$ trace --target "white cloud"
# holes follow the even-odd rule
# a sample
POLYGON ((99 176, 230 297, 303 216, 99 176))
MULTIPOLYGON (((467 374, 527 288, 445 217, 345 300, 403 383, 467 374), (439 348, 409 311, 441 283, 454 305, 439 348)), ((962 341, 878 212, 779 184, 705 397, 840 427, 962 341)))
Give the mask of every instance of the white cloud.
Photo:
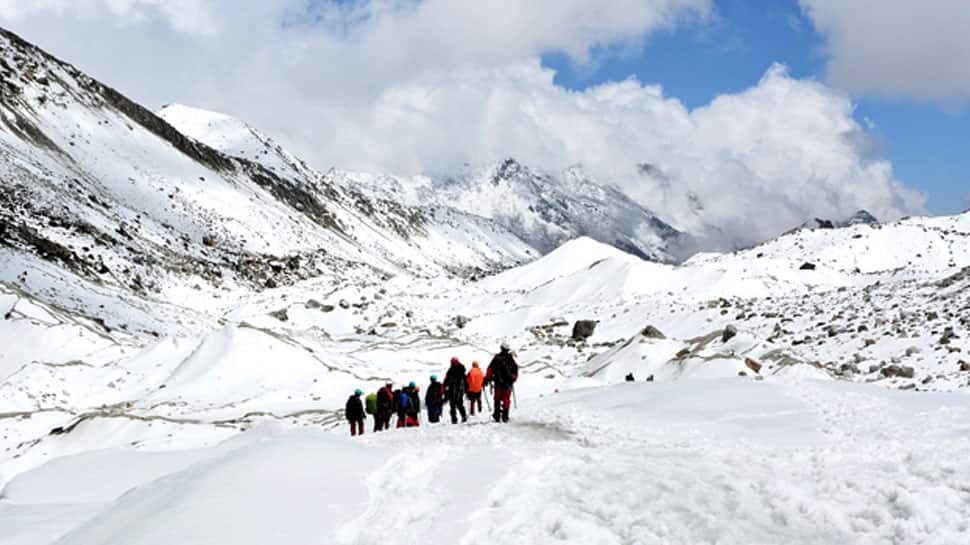
POLYGON ((275 136, 317 165, 405 173, 448 170, 466 162, 483 163, 510 156, 553 171, 580 162, 592 173, 621 185, 645 204, 686 227, 693 224, 689 209, 699 196, 705 219, 737 238, 769 237, 812 216, 842 217, 864 207, 883 219, 923 210, 923 197, 895 181, 890 164, 875 157, 871 136, 853 120, 850 98, 816 82, 792 80, 782 67, 774 67, 748 91, 722 97, 692 112, 654 86, 631 80, 604 84, 578 93, 554 85, 553 72, 540 66, 539 55, 551 51, 566 51, 578 64, 596 59, 594 52, 613 45, 637 45, 652 32, 710 14, 709 0, 534 0, 526 3, 518 0, 377 0, 345 4, 323 3, 307 10, 304 0, 198 1, 193 10, 179 11, 178 0, 85 0, 71 4, 48 0, 29 10, 8 10, 11 3, 0 0, 0 21, 151 106, 177 101, 234 114, 275 136), (635 171, 641 161, 655 165, 665 175, 646 178, 635 171))
POLYGON ((966 0, 871 0, 857 1, 835 0, 799 0, 806 14, 827 38, 827 52, 830 57, 828 68, 829 78, 836 84, 857 93, 880 96, 903 96, 956 106, 970 99, 970 6, 966 0))

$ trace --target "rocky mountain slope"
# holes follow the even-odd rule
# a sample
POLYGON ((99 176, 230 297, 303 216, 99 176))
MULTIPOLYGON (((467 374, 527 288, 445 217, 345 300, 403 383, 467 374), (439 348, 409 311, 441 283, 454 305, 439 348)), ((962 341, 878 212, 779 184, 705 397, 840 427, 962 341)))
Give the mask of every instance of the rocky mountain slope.
POLYGON ((501 242, 512 236, 541 253, 547 253, 567 241, 580 236, 587 236, 652 261, 679 262, 696 250, 695 241, 688 235, 678 231, 616 189, 596 182, 575 165, 557 177, 535 171, 510 158, 490 168, 472 169, 453 175, 402 177, 347 172, 332 169, 325 174, 319 173, 258 130, 230 116, 180 105, 168 105, 157 113, 181 132, 230 156, 254 161, 284 178, 318 184, 382 202, 395 202, 419 211, 433 225, 453 229, 468 225, 471 232, 489 231, 501 242))
MULTIPOLYGON (((0 69, 4 78, 0 94, 0 238, 4 259, 0 279, 25 283, 25 289, 49 302, 81 300, 100 290, 118 290, 128 302, 191 302, 190 307, 219 306, 222 298, 237 290, 251 292, 330 274, 384 277, 405 271, 420 275, 485 271, 533 258, 536 252, 512 234, 481 222, 436 221, 432 215, 328 183, 259 134, 248 135, 263 153, 228 155, 182 134, 163 119, 9 33, 0 33, 0 69), (54 297, 55 289, 69 293, 54 297)), ((118 328, 121 320, 99 316, 118 328)), ((90 311, 91 306, 77 303, 75 310, 90 311)))
POLYGON ((574 166, 555 176, 532 169, 510 158, 497 165, 484 168, 467 168, 461 172, 444 175, 418 176, 408 178, 333 171, 329 174, 336 184, 358 188, 370 195, 423 207, 450 208, 485 217, 506 228, 543 253, 549 252, 568 240, 582 236, 587 236, 651 261, 678 262, 690 255, 696 248, 692 237, 677 230, 615 188, 600 183, 585 173, 581 167, 574 166))

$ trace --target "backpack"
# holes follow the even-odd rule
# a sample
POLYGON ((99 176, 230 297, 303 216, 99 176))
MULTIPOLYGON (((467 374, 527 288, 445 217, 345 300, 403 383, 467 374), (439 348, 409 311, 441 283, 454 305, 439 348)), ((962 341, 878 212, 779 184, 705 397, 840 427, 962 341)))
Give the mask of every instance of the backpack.
POLYGON ((365 401, 365 409, 366 413, 372 415, 376 413, 377 405, 377 393, 371 393, 366 396, 365 401))
POLYGON ((408 408, 409 404, 409 397, 406 392, 402 390, 399 394, 399 398, 398 405, 399 409, 403 410, 408 408))
POLYGON ((498 386, 509 387, 513 385, 517 371, 517 366, 510 354, 502 353, 495 357, 493 365, 493 375, 494 381, 498 386))

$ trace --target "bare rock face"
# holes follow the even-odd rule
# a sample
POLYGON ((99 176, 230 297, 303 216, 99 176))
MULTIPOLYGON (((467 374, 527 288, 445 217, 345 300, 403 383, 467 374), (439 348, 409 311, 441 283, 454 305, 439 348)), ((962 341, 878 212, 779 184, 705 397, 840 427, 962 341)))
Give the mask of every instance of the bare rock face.
POLYGON ((470 321, 470 318, 462 315, 459 315, 454 318, 454 323, 459 329, 463 329, 470 321))
POLYGON ((661 340, 666 339, 666 336, 658 329, 652 325, 647 325, 641 332, 641 336, 648 338, 661 340))
POLYGON ((812 271, 816 270, 816 265, 812 263, 807 262, 805 263, 799 267, 799 270, 806 271, 812 271))
POLYGON ((594 334, 597 322, 592 320, 578 320, 574 325, 572 335, 572 339, 576 341, 584 341, 594 334))
POLYGON ((736 328, 732 325, 728 325, 723 331, 722 336, 722 342, 727 342, 736 336, 738 332, 736 328))

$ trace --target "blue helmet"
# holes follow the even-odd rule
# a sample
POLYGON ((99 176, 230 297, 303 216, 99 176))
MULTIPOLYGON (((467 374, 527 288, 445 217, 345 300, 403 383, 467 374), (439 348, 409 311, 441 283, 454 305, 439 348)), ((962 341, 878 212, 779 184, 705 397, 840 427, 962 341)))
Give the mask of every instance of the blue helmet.
POLYGON ((363 394, 362 390, 356 388, 354 394, 358 396, 363 394))
POLYGON ((410 388, 414 388, 416 385, 416 383, 412 381, 409 384, 409 386, 410 388))
POLYGON ((438 379, 437 375, 434 375, 434 374, 430 376, 430 380, 433 381, 437 381, 438 379))

